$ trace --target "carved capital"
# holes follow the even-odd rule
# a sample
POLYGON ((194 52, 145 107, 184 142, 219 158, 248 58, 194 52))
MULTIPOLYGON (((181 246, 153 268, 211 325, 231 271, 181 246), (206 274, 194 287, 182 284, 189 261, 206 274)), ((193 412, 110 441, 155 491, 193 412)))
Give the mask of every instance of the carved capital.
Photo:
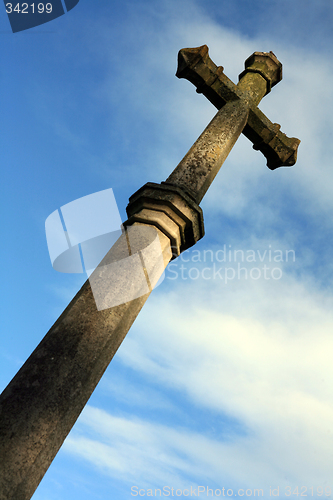
POLYGON ((201 208, 185 193, 179 188, 165 183, 159 184, 151 183, 147 183, 131 196, 126 210, 128 215, 128 219, 123 225, 128 226, 136 222, 140 222, 155 226, 168 236, 171 242, 174 259, 182 252, 193 245, 204 236, 203 214, 201 208))

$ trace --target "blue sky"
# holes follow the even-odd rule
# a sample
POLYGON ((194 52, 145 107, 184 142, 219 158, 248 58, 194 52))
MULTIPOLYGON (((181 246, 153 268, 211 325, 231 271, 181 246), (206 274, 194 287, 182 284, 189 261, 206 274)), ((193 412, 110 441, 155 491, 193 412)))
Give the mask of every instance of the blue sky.
POLYGON ((246 58, 255 51, 273 51, 283 65, 284 78, 261 103, 259 108, 289 136, 301 138, 297 165, 270 172, 261 153, 254 151, 245 136, 240 138, 201 204, 204 212, 206 235, 193 249, 173 263, 161 285, 153 292, 33 497, 40 500, 132 498, 131 487, 184 489, 204 485, 214 489, 262 489, 267 499, 271 488, 306 488, 333 487, 333 416, 332 213, 333 209, 332 130, 332 39, 333 5, 330 0, 305 1, 175 0, 111 2, 83 0, 68 14, 42 26, 12 35, 4 7, 0 17, 1 55, 2 231, 2 324, 0 362, 0 385, 3 390, 86 279, 84 275, 59 274, 52 268, 47 249, 44 226, 46 218, 62 205, 89 194, 112 187, 123 221, 129 196, 145 183, 165 180, 215 114, 215 108, 188 83, 175 77, 178 49, 208 44, 212 60, 236 83, 246 58), (255 260, 220 262, 215 257, 223 249, 255 254, 255 260), (213 271, 227 266, 235 270, 235 278, 227 281, 213 271), (270 268, 267 279, 252 270, 265 264, 270 268), (237 276, 238 264, 247 269, 248 277, 237 276), (286 250, 293 250, 295 258, 286 259, 286 250))

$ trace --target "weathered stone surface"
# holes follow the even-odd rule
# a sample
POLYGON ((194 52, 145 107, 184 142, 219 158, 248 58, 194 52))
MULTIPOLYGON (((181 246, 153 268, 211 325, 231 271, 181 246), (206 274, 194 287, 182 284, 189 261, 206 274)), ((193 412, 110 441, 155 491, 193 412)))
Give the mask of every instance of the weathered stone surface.
POLYGON ((195 201, 199 204, 218 172, 223 163, 243 130, 247 122, 249 110, 248 102, 240 100, 231 101, 222 107, 170 176, 167 178, 166 182, 180 187, 192 196, 195 201))
MULTIPOLYGON (((246 89, 245 76, 251 73, 256 73, 263 77, 266 81, 266 91, 265 95, 271 91, 271 88, 282 80, 282 64, 278 60, 273 52, 265 53, 267 52, 254 52, 245 62, 245 69, 239 76, 239 81, 244 85, 245 82, 245 91, 246 89)), ((242 87, 239 83, 237 88, 242 89, 242 87)))

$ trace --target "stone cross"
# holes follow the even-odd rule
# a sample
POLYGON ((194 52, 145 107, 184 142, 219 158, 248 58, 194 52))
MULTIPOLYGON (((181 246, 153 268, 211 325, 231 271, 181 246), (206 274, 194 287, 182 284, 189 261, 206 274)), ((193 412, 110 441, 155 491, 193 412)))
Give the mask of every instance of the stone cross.
POLYGON ((0 396, 0 500, 26 500, 30 499, 141 309, 154 285, 169 261, 194 244, 204 235, 202 210, 198 205, 242 131, 266 157, 269 169, 295 164, 299 139, 290 139, 280 132, 280 126, 270 122, 257 106, 260 101, 282 77, 282 66, 273 53, 256 52, 246 61, 237 86, 224 75, 222 67, 217 67, 208 56, 208 49, 205 45, 198 48, 181 50, 179 54, 177 76, 191 81, 219 110, 209 125, 166 181, 159 184, 147 183, 131 197, 127 209, 128 219, 124 224, 124 232, 52 327, 44 338, 0 396), (97 286, 107 296, 120 297, 124 288, 138 287, 137 277, 129 275, 125 281, 113 280, 111 292, 108 266, 134 254, 139 256, 147 282, 135 299, 107 308, 97 308, 92 288, 97 286), (148 255, 143 251, 152 241, 152 233, 159 239, 163 265, 157 265, 158 256, 153 252, 148 255))

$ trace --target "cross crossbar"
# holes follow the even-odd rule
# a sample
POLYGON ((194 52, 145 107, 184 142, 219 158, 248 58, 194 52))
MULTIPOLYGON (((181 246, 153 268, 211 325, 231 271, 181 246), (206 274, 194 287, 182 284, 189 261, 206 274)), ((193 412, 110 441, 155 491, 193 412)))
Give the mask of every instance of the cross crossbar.
POLYGON ((239 84, 235 85, 224 73, 222 66, 218 66, 210 59, 207 44, 197 48, 185 49, 180 50, 178 56, 178 67, 176 75, 179 78, 185 78, 197 87, 197 92, 203 94, 217 109, 221 109, 226 103, 240 99, 248 99, 250 94, 249 115, 243 133, 253 144, 253 148, 262 152, 266 158, 268 168, 272 170, 282 166, 291 166, 295 164, 297 157, 297 150, 300 140, 296 138, 290 138, 280 131, 280 124, 272 123, 257 106, 258 98, 253 100, 253 93, 249 93, 249 89, 242 85, 243 78, 249 73, 258 73, 266 82, 266 95, 282 78, 282 66, 273 53, 256 52, 245 61, 245 69, 239 76, 239 84))

